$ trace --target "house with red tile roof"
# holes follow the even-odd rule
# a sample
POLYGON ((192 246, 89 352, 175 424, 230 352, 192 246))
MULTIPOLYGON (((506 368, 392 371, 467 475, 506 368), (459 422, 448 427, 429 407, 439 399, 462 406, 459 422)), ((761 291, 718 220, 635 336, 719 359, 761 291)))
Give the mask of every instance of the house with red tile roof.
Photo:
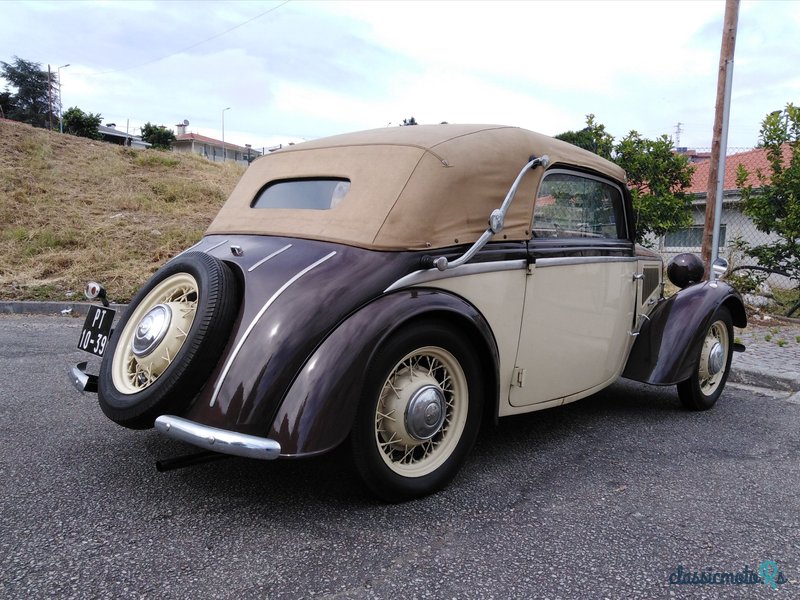
MULTIPOLYGON (((723 207, 720 224, 720 255, 728 257, 731 242, 736 239, 741 239, 752 245, 758 245, 776 240, 777 236, 758 231, 751 219, 742 212, 740 191, 736 184, 736 176, 740 166, 744 166, 750 174, 746 182, 756 190, 762 186, 758 173, 767 178, 771 172, 766 149, 757 148, 748 151, 726 156, 723 189, 723 207)), ((709 172, 711 167, 711 160, 702 160, 694 164, 695 168, 690 186, 687 191, 694 196, 692 206, 693 225, 668 233, 658 241, 658 250, 667 257, 683 252, 700 252, 705 219, 709 172)), ((784 159, 788 163, 790 155, 790 149, 787 143, 784 149, 784 159)))
POLYGON ((228 142, 223 142, 210 137, 195 133, 186 133, 187 124, 177 124, 176 129, 176 138, 172 146, 173 152, 194 153, 205 157, 215 162, 224 160, 233 161, 243 164, 247 164, 255 158, 261 155, 260 151, 254 149, 248 145, 241 146, 228 142))

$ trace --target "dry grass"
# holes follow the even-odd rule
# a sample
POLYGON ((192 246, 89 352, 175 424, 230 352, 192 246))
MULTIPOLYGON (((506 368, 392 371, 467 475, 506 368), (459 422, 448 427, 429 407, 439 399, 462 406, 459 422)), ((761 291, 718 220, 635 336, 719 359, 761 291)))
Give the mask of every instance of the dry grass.
POLYGON ((216 164, 197 156, 150 150, 133 150, 101 142, 55 133, 0 119, 0 299, 32 299, 63 300, 80 296, 86 280, 95 279, 104 284, 112 301, 126 301, 165 260, 198 241, 245 169, 232 163, 216 164))

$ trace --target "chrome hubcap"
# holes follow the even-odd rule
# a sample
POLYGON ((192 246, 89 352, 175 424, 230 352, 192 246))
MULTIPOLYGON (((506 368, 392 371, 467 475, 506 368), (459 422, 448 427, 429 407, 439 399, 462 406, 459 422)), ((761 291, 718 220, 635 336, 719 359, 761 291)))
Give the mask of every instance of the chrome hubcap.
POLYGON ((723 348, 721 344, 716 342, 709 353, 708 360, 708 367, 710 375, 715 375, 721 371, 724 365, 725 357, 723 348))
POLYGON ((134 337, 131 343, 131 349, 134 355, 138 357, 144 357, 151 353, 164 338, 169 329, 172 317, 172 310, 165 304, 158 304, 149 311, 141 320, 138 324, 135 331, 134 337))
POLYGON ((406 428, 409 434, 418 440, 422 441, 430 439, 437 433, 444 423, 446 412, 446 401, 442 391, 437 385, 426 385, 415 392, 409 401, 405 416, 406 428))

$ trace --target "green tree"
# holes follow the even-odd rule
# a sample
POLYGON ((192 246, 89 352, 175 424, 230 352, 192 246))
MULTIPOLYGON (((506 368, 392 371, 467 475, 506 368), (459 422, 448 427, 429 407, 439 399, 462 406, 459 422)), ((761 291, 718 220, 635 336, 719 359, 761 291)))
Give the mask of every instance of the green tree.
POLYGON ((615 146, 614 161, 626 171, 628 186, 631 192, 635 217, 637 242, 643 242, 648 233, 659 237, 670 231, 691 225, 693 221, 691 214, 691 196, 684 191, 689 187, 694 168, 685 155, 677 154, 672 151, 672 141, 665 135, 653 140, 641 137, 636 131, 632 131, 615 146))
POLYGON ((418 124, 416 120, 412 115, 411 117, 407 119, 403 119, 403 124, 402 122, 401 126, 411 126, 418 125, 418 124))
POLYGON ((41 69, 41 64, 28 61, 15 56, 12 64, 0 60, 0 74, 7 82, 6 91, 8 95, 4 101, 3 110, 6 114, 6 118, 23 122, 39 127, 47 127, 57 120, 56 104, 57 100, 57 75, 41 69), (11 87, 16 90, 12 94, 11 87))
POLYGON ((636 226, 636 241, 643 244, 648 235, 660 236, 670 231, 691 225, 691 197, 684 191, 689 187, 694 168, 687 157, 673 153, 671 140, 665 135, 653 140, 644 138, 637 131, 632 131, 618 143, 614 143, 615 138, 608 133, 604 125, 596 122, 593 113, 586 116, 586 127, 578 131, 567 131, 554 137, 588 150, 614 162, 626 171, 628 185, 631 190, 636 226))
POLYGON ((769 165, 769 172, 756 171, 755 175, 758 182, 758 189, 746 183, 750 174, 742 164, 737 171, 737 186, 741 191, 744 213, 752 218, 758 230, 769 234, 774 233, 780 236, 777 240, 754 247, 749 245, 745 249, 748 254, 756 258, 762 266, 784 272, 796 280, 800 279, 800 108, 789 103, 784 110, 769 114, 763 119, 760 135, 760 146, 765 149, 769 165))
POLYGON ((11 93, 9 91, 0 92, 0 118, 9 118, 10 113, 13 108, 12 97, 11 93))
POLYGON ((86 113, 77 107, 72 107, 63 113, 63 118, 64 132, 73 135, 95 139, 100 139, 101 137, 98 127, 102 120, 100 113, 94 114, 90 113, 86 113))
POLYGON ((148 122, 141 128, 142 137, 143 141, 150 143, 154 148, 167 150, 171 149, 172 145, 176 138, 174 132, 170 129, 162 125, 156 126, 148 122))
POLYGON ((614 147, 614 138, 606 130, 604 125, 595 122, 595 114, 590 114, 586 116, 586 122, 587 126, 583 129, 578 131, 568 131, 555 136, 556 138, 572 144, 595 153, 604 158, 611 160, 614 147))

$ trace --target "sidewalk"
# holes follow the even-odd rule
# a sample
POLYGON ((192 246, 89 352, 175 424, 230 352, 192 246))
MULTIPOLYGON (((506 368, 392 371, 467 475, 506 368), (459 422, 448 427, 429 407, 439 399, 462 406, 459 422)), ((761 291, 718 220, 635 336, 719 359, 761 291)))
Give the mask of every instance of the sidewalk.
MULTIPOLYGON (((734 353, 729 382, 767 389, 792 395, 800 404, 800 319, 756 315, 748 319, 748 326, 745 330, 735 329, 735 341, 744 344, 747 350, 743 353, 734 353)), ((0 302, 0 314, 45 314, 83 317, 91 304, 87 302, 7 302, 0 302)), ((126 305, 111 304, 111 308, 117 310, 118 314, 125 309, 126 305)))
POLYGON ((735 329, 735 339, 746 346, 746 352, 734 354, 732 368, 729 381, 769 389, 788 392, 800 397, 800 319, 754 315, 748 319, 748 326, 745 330, 735 329))

